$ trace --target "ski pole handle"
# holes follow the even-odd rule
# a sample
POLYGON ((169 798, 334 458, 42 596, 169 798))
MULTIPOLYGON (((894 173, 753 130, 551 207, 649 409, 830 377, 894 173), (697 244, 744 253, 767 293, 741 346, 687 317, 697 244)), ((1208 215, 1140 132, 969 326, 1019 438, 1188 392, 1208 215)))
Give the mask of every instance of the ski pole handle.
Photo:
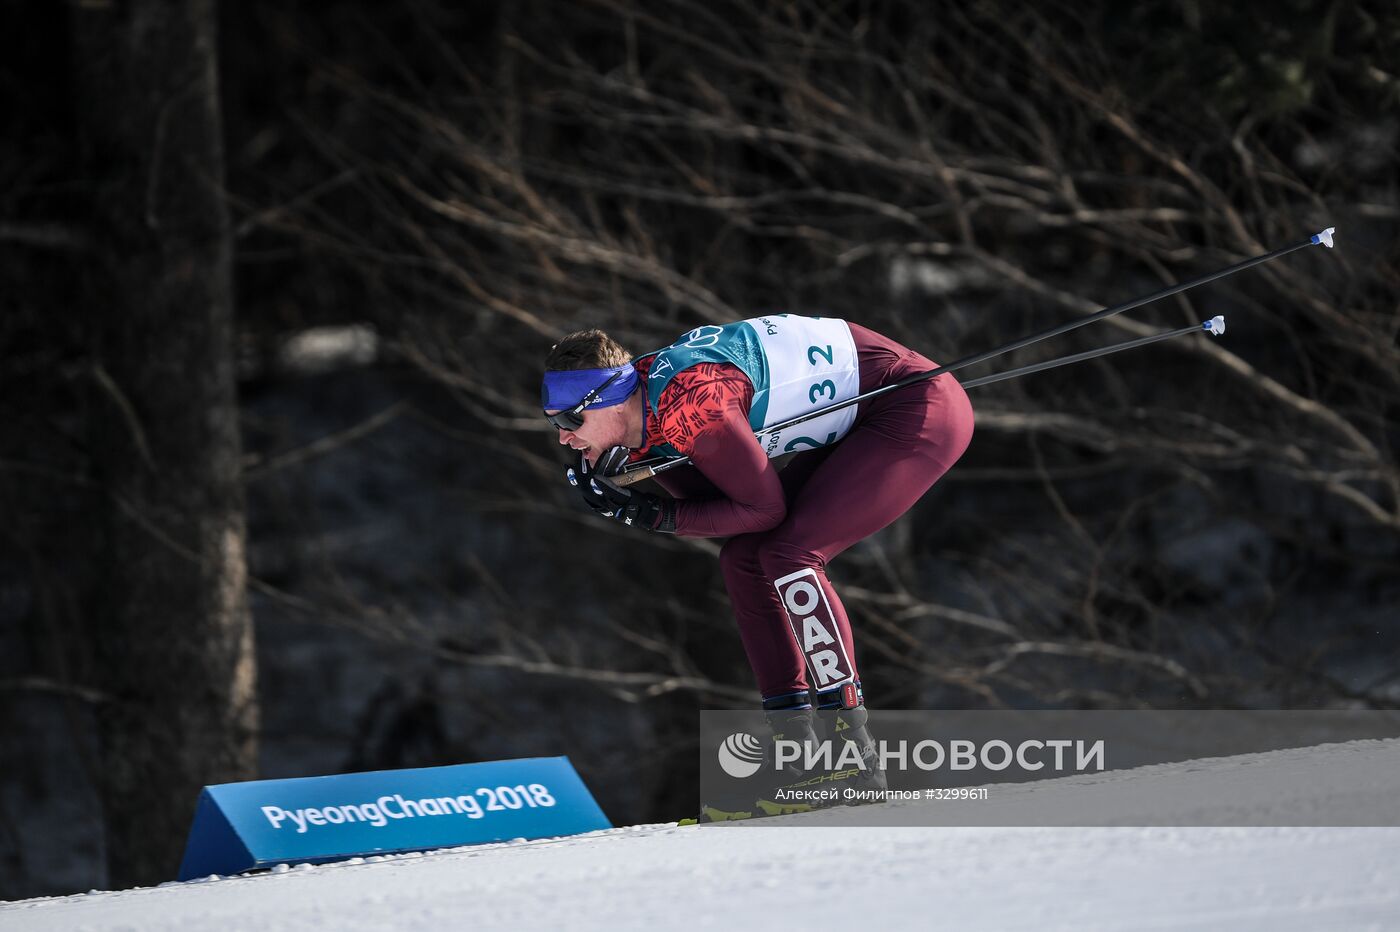
MULTIPOLYGON (((639 467, 620 474, 608 477, 608 481, 619 487, 627 487, 654 476, 658 470, 657 466, 648 465, 639 467)), ((681 461, 672 461, 678 464, 681 461)))

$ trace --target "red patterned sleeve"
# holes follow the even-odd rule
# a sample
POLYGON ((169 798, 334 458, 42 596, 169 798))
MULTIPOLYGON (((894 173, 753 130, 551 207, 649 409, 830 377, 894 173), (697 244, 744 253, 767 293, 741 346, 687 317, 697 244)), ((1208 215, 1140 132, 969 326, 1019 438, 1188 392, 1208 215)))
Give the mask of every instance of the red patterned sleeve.
POLYGON ((730 364, 702 364, 685 369, 672 378, 659 400, 656 431, 675 448, 692 459, 695 468, 720 490, 721 498, 677 500, 677 534, 692 537, 721 537, 772 529, 785 518, 786 504, 778 473, 756 439, 747 417, 754 388, 742 371, 730 364))

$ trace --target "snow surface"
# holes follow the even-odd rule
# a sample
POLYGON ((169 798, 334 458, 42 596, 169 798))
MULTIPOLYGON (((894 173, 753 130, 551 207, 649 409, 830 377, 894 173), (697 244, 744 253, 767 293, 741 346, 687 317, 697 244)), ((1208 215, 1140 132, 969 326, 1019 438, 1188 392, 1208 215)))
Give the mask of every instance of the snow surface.
MULTIPOLYGON (((434 929, 827 928, 865 927, 988 929, 1400 929, 1400 828, 1322 827, 875 828, 837 825, 850 809, 752 823, 680 827, 674 824, 630 827, 580 836, 277 869, 258 875, 0 904, 0 930, 95 932, 219 929, 282 932, 434 929)), ((1370 741, 1024 784, 1003 795, 1007 808, 1077 806, 1077 795, 1107 792, 1112 822, 1130 821, 1135 798, 1142 822, 1159 822, 1174 810, 1187 821, 1201 816, 1203 799, 1214 814, 1297 811, 1340 796, 1391 810, 1400 794, 1399 741, 1370 741), (1285 786, 1273 803, 1259 801, 1263 784, 1285 786), (1317 779, 1327 769, 1349 775, 1345 783, 1317 779), (1172 768, 1186 781, 1165 789, 1172 768)))

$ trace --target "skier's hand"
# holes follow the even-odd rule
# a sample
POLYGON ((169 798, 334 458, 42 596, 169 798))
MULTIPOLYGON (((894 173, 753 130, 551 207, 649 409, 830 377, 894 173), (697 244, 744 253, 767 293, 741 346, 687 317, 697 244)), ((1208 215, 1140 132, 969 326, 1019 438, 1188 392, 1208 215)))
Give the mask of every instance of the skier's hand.
POLYGON ((675 507, 672 501, 651 494, 614 484, 608 478, 622 473, 630 452, 623 446, 614 446, 599 456, 596 464, 590 465, 581 453, 577 467, 570 469, 567 474, 569 481, 578 488, 585 504, 600 515, 619 521, 627 526, 667 533, 675 533, 675 507))
POLYGON ((602 453, 591 469, 597 476, 606 477, 613 477, 619 475, 624 471, 629 460, 631 451, 627 447, 620 445, 615 445, 602 453))
POLYGON ((594 475, 594 467, 590 465, 584 453, 579 451, 577 464, 566 471, 566 477, 571 486, 577 488, 584 503, 591 509, 601 515, 611 518, 616 508, 609 499, 604 489, 596 486, 593 481, 594 475))

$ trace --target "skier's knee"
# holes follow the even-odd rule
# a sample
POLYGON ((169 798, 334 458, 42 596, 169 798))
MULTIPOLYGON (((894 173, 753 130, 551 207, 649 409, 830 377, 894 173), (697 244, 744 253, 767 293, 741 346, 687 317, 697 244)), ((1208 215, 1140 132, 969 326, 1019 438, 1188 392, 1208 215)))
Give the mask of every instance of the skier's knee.
POLYGON ((824 572, 824 562, 819 555, 807 548, 780 539, 776 540, 770 539, 764 541, 758 549, 757 558, 766 576, 774 580, 791 574, 799 570, 811 568, 820 574, 824 572))

